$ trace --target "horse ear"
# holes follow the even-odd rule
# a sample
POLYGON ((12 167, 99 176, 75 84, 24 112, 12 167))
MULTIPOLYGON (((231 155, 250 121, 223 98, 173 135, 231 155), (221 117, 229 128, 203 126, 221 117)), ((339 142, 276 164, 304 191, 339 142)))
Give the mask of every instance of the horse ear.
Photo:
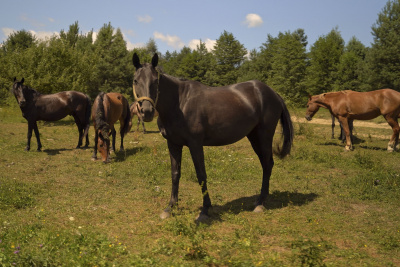
POLYGON ((22 85, 24 82, 24 78, 22 78, 21 83, 22 85))
POLYGON ((155 68, 158 64, 158 55, 159 54, 155 53, 152 59, 152 63, 151 61, 153 67, 155 68))
POLYGON ((139 57, 136 53, 136 51, 133 55, 133 59, 132 57, 134 68, 135 66, 136 70, 140 68, 141 66, 139 57))
POLYGON ((312 98, 312 96, 309 94, 308 96, 310 101, 312 98))
POLYGON ((16 82, 17 79, 16 78, 15 76, 13 82, 16 82))

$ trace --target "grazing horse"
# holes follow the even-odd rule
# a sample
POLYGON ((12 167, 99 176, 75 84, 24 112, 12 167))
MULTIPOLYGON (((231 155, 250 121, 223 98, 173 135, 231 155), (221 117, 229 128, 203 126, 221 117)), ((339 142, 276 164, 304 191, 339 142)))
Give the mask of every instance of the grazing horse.
POLYGON ((30 143, 33 129, 37 140, 37 150, 40 151, 42 146, 37 125, 37 121, 41 120, 46 121, 58 121, 69 115, 73 116, 79 132, 79 138, 77 148, 82 147, 83 139, 86 138, 85 148, 89 146, 88 132, 90 125, 90 118, 91 102, 89 96, 77 91, 66 91, 53 94, 42 94, 24 84, 24 77, 21 81, 17 81, 14 77, 13 89, 13 93, 17 101, 22 112, 23 117, 28 121, 27 145, 25 149, 26 151, 30 151, 30 143))
POLYGON ((255 213, 263 211, 263 204, 269 194, 269 181, 274 163, 273 158, 273 152, 282 158, 290 153, 293 140, 293 127, 288 109, 279 95, 266 85, 258 81, 250 81, 222 87, 210 87, 195 81, 182 80, 166 74, 162 74, 157 71, 158 55, 154 55, 151 63, 141 64, 136 52, 133 56, 133 64, 136 70, 134 77, 133 91, 136 98, 141 105, 141 111, 145 120, 152 120, 155 107, 159 113, 158 126, 163 136, 167 141, 171 163, 172 185, 171 198, 168 206, 161 215, 162 219, 169 217, 173 206, 177 204, 178 196, 179 182, 181 175, 182 146, 188 146, 194 164, 197 176, 203 195, 203 206, 198 220, 207 219, 211 202, 207 185, 207 178, 204 160, 203 146, 219 146, 231 144, 238 141, 244 137, 248 138, 261 163, 263 170, 261 193, 256 203, 255 213), (273 138, 279 119, 283 127, 283 145, 273 150, 273 138))
POLYGON ((92 112, 92 118, 95 131, 95 141, 94 152, 92 157, 95 161, 97 158, 97 149, 101 156, 103 163, 107 163, 110 162, 110 133, 113 137, 111 150, 115 151, 116 132, 114 125, 119 119, 120 125, 120 129, 121 143, 120 150, 124 151, 123 141, 124 135, 128 133, 132 125, 128 101, 124 96, 119 93, 108 93, 100 92, 93 103, 92 112))
POLYGON ((400 113, 400 93, 391 89, 383 89, 367 92, 345 91, 326 93, 309 97, 307 105, 306 119, 310 121, 320 107, 325 107, 338 119, 342 126, 346 135, 346 144, 345 149, 348 151, 353 149, 349 127, 349 121, 354 119, 361 120, 370 120, 382 115, 392 128, 393 134, 388 144, 388 151, 392 151, 395 150, 398 143, 400 127, 397 120, 400 113))
POLYGON ((142 115, 139 111, 140 110, 140 106, 138 102, 136 101, 130 105, 130 110, 131 118, 133 118, 135 114, 138 118, 137 127, 137 131, 139 131, 140 122, 141 124, 142 122, 143 129, 143 133, 147 133, 146 132, 144 121, 142 115))

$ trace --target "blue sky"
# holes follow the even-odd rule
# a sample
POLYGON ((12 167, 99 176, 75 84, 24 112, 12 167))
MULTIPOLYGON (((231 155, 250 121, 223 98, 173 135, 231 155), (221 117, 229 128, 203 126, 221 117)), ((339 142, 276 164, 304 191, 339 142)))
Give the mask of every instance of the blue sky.
POLYGON ((299 28, 304 29, 310 46, 320 37, 329 33, 333 28, 337 27, 346 43, 353 35, 366 46, 370 46, 373 41, 371 27, 386 4, 388 0, 198 0, 194 1, 190 0, 131 0, 127 1, 117 0, 104 1, 100 0, 2 0, 0 12, 0 43, 6 40, 8 35, 14 31, 23 30, 31 31, 39 38, 44 38, 58 33, 63 29, 67 31, 70 25, 78 21, 81 32, 86 33, 91 30, 97 32, 105 24, 110 23, 115 28, 120 28, 127 43, 128 49, 143 46, 152 37, 156 42, 160 52, 179 50, 184 46, 195 48, 200 39, 211 47, 225 30, 230 33, 249 50, 259 48, 267 39, 268 34, 276 37, 279 32, 293 31, 299 28))

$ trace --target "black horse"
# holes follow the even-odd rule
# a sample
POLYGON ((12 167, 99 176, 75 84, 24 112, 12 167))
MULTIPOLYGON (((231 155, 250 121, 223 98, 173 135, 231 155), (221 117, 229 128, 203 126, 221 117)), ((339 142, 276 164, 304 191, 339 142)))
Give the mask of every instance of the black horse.
POLYGON ((282 98, 268 86, 258 81, 250 81, 222 87, 209 87, 198 82, 179 79, 168 75, 159 73, 156 68, 158 64, 158 57, 156 53, 153 57, 151 64, 141 64, 136 52, 133 56, 133 64, 136 69, 134 77, 133 91, 137 100, 141 105, 141 112, 145 121, 151 121, 156 108, 159 114, 158 126, 162 134, 167 140, 171 162, 172 184, 171 198, 168 206, 161 215, 162 219, 170 216, 171 208, 178 202, 178 191, 181 174, 181 162, 183 145, 189 148, 203 196, 203 206, 199 218, 200 220, 207 217, 211 202, 207 187, 207 179, 205 167, 203 146, 220 146, 233 143, 246 136, 249 140, 262 165, 263 171, 263 178, 261 192, 254 211, 259 212, 264 211, 263 203, 269 192, 269 181, 274 163, 273 158, 273 152, 282 158, 290 153, 293 140, 293 127, 289 112, 282 98), (273 139, 279 119, 283 127, 283 145, 273 150, 273 139))
POLYGON ((35 90, 23 84, 25 79, 23 77, 21 81, 17 81, 14 77, 13 93, 17 101, 22 112, 23 117, 28 121, 27 145, 25 149, 26 151, 30 151, 30 143, 32 135, 32 130, 34 130, 37 141, 38 151, 40 151, 42 146, 37 125, 37 121, 41 120, 46 121, 55 121, 60 120, 69 115, 73 116, 79 132, 79 138, 77 148, 81 147, 84 139, 86 136, 86 142, 85 147, 89 146, 88 132, 90 125, 91 103, 90 97, 80 92, 72 91, 68 91, 51 94, 42 94, 35 90))

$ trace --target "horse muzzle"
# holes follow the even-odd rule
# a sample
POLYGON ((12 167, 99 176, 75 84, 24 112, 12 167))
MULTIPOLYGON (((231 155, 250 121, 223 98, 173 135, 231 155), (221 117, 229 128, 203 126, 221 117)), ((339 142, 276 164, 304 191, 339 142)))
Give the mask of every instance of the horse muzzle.
POLYGON ((155 109, 152 104, 148 101, 144 101, 142 104, 140 111, 141 114, 144 122, 151 122, 153 119, 155 113, 155 109))
POLYGON ((306 115, 305 117, 307 121, 311 121, 312 119, 313 118, 309 115, 306 115))

